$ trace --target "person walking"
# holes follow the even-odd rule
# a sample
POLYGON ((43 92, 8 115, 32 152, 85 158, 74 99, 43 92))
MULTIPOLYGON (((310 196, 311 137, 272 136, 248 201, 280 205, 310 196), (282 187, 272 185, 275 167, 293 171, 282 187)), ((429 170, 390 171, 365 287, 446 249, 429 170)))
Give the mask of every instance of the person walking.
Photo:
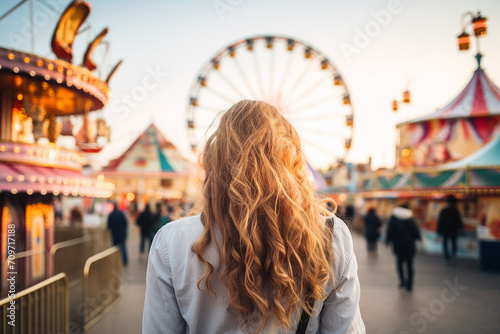
POLYGON ((145 251, 146 238, 149 242, 148 247, 148 253, 151 246, 153 240, 154 234, 154 229, 155 223, 157 218, 156 215, 151 212, 150 205, 146 204, 144 211, 140 213, 137 219, 136 224, 140 227, 141 239, 139 251, 141 259, 145 251))
POLYGON ((450 265, 456 256, 457 248, 457 237, 460 231, 463 227, 463 223, 459 212, 456 206, 457 199, 452 195, 448 195, 447 200, 448 206, 442 209, 439 214, 438 221, 437 233, 442 236, 443 244, 443 251, 445 259, 447 264, 450 265), (448 245, 448 241, 451 241, 451 256, 450 254, 448 245))
POLYGON ((306 163, 298 134, 288 121, 273 107, 265 102, 244 100, 234 105, 222 115, 217 129, 207 141, 201 156, 205 176, 202 193, 201 214, 171 222, 161 229, 153 242, 148 263, 142 333, 292 333, 298 331, 313 333, 366 333, 359 309, 360 290, 352 239, 348 227, 319 201, 308 178, 306 163))
POLYGON ((386 243, 388 245, 392 243, 393 247, 393 251, 396 256, 396 266, 400 282, 399 287, 412 291, 414 275, 413 264, 413 260, 416 253, 416 249, 415 240, 421 240, 420 232, 414 219, 412 211, 409 208, 408 204, 404 204, 395 208, 390 218, 387 230, 386 243), (405 276, 403 268, 405 265, 407 274, 405 276))
POLYGON ((122 257, 122 263, 125 268, 128 263, 128 258, 126 245, 126 241, 128 233, 128 224, 127 219, 125 215, 122 211, 118 209, 118 206, 116 202, 112 202, 113 208, 112 212, 108 215, 107 226, 111 233, 112 241, 114 246, 118 246, 120 249, 122 257))
POLYGON ((163 205, 161 209, 161 214, 159 220, 159 228, 161 228, 172 221, 172 217, 174 210, 174 209, 172 206, 168 205, 163 205))
POLYGON ((381 222, 379 218, 376 214, 376 210, 374 208, 370 208, 367 213, 365 217, 365 237, 367 244, 368 257, 377 257, 377 243, 380 236, 379 230, 381 226, 381 222))
POLYGON ((345 209, 345 218, 346 222, 347 222, 352 225, 353 223, 354 218, 355 214, 355 208, 353 204, 351 202, 350 205, 349 203, 345 209))

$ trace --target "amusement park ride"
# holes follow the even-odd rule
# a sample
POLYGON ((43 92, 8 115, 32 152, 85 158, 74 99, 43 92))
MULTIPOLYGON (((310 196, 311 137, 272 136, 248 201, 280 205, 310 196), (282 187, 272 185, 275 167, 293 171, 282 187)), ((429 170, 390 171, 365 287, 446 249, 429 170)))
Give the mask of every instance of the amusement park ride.
MULTIPOLYGON (((88 45, 82 65, 73 64, 72 48, 75 38, 91 10, 90 4, 84 1, 74 1, 63 12, 53 34, 51 46, 57 60, 11 49, 0 48, 0 160, 1 260, 3 266, 7 252, 7 226, 15 226, 16 251, 20 262, 18 288, 29 286, 51 275, 52 271, 50 249, 54 242, 54 200, 56 196, 68 196, 98 198, 111 196, 114 185, 82 174, 81 171, 86 159, 81 152, 96 152, 101 149, 96 140, 97 136, 109 137, 109 128, 101 118, 97 120, 97 134, 92 134, 89 114, 105 107, 109 97, 109 81, 120 64, 116 65, 104 81, 93 73, 97 66, 91 57, 107 32, 106 28, 88 45), (81 151, 59 146, 57 140, 59 136, 74 136, 70 116, 83 117, 83 126, 75 136, 76 147, 81 151)), ((21 1, 5 14, 2 19, 27 1, 21 1)), ((5 291, 4 271, 2 267, 2 293, 5 291)))
POLYGON ((276 107, 298 131, 302 141, 307 159, 315 167, 329 165, 337 160, 344 160, 351 147, 354 121, 354 113, 348 88, 339 71, 324 53, 304 42, 290 37, 271 35, 259 35, 238 40, 222 48, 202 66, 190 90, 187 111, 187 126, 192 149, 197 152, 216 127, 221 111, 226 110, 233 104, 242 99, 255 99, 265 101, 276 107))

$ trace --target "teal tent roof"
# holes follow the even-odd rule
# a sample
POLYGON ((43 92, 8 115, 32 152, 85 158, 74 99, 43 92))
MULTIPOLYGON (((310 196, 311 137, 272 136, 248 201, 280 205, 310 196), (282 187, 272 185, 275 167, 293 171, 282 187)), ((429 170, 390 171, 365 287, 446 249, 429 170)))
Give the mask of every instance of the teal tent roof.
POLYGON ((483 147, 477 151, 462 159, 457 161, 440 166, 440 169, 457 169, 469 167, 496 167, 500 166, 500 134, 483 147))

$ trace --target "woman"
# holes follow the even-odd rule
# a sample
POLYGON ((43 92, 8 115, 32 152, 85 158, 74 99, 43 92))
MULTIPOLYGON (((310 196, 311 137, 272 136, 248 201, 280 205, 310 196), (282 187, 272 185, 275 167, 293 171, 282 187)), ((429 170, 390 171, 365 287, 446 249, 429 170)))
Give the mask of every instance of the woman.
POLYGON ((366 237, 368 256, 371 257, 377 257, 377 242, 380 236, 379 230, 381 226, 380 218, 376 214, 375 208, 370 208, 367 213, 365 217, 365 239, 366 237))
POLYGON ((263 102, 243 100, 231 107, 222 117, 218 128, 205 145, 201 160, 205 173, 201 214, 170 223, 159 231, 154 241, 148 265, 146 298, 143 319, 143 333, 295 333, 303 310, 310 314, 307 333, 366 333, 359 309, 359 282, 357 276, 357 266, 349 230, 340 219, 335 218, 333 229, 326 227, 324 216, 332 216, 316 198, 308 179, 300 141, 296 131, 275 108, 263 102))

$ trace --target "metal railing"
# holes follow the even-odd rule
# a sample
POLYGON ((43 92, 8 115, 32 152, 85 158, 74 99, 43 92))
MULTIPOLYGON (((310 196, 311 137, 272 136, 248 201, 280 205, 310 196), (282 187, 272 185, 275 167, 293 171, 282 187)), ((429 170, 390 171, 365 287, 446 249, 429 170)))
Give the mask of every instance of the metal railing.
POLYGON ((58 243, 78 238, 85 236, 85 231, 83 228, 79 228, 71 226, 67 226, 55 225, 54 232, 54 243, 58 243))
POLYGON ((121 257, 119 247, 113 247, 104 251, 89 258, 85 263, 83 281, 83 330, 86 331, 101 319, 113 308, 121 294, 121 257))
POLYGON ((82 274, 82 270, 85 265, 85 261, 93 254, 92 238, 89 236, 85 236, 80 238, 61 242, 54 244, 50 250, 50 254, 54 262, 54 274, 65 273, 69 276, 70 281, 82 274))
MULTIPOLYGON (((32 250, 20 252, 15 255, 15 260, 14 260, 16 268, 19 268, 18 271, 25 270, 27 264, 31 257, 38 256, 45 256, 46 252, 42 247, 42 249, 32 250)), ((32 283, 29 278, 26 274, 24 275, 18 275, 15 284, 16 291, 24 290, 32 283)), ((8 267, 9 265, 9 261, 7 258, 2 264, 2 273, 6 273, 10 271, 8 267)), ((5 287, 1 292, 1 297, 6 295, 5 287)), ((46 275, 51 275, 50 270, 46 275)), ((46 257, 44 260, 47 261, 46 257)))
POLYGON ((86 261, 89 257, 93 255, 93 247, 92 238, 89 236, 85 236, 80 238, 70 240, 54 244, 51 249, 51 254, 54 265, 54 269, 53 273, 56 274, 63 272, 67 274, 70 280, 74 279, 81 275, 86 261))
POLYGON ((66 241, 72 240, 86 236, 92 237, 94 245, 94 250, 92 255, 100 252, 110 247, 111 245, 111 238, 109 230, 105 226, 93 227, 92 228, 77 226, 79 227, 71 226, 56 226, 54 231, 55 235, 55 243, 60 243, 66 241))
MULTIPOLYGON (((54 244, 51 249, 51 253, 54 265, 54 274, 65 272, 69 277, 70 281, 72 281, 76 278, 80 278, 86 261, 89 257, 109 248, 111 239, 109 235, 109 231, 105 228, 97 228, 93 229, 76 229, 73 231, 74 235, 83 235, 83 236, 54 244)), ((67 236, 72 234, 68 234, 71 230, 64 230, 67 236)))
POLYGON ((50 278, 16 294, 14 298, 6 298, 0 301, 0 332, 6 334, 15 334, 19 333, 23 334, 40 333, 69 334, 69 282, 67 277, 63 272, 50 278))
MULTIPOLYGON (((63 272, 67 274, 71 282, 76 278, 81 278, 86 260, 91 256, 110 247, 110 239, 108 231, 104 229, 97 229, 81 237, 57 243, 52 246, 50 250, 50 256, 46 256, 46 249, 29 250, 17 253, 15 258, 16 268, 28 268, 28 264, 37 256, 43 256, 45 265, 44 266, 46 271, 41 279, 35 280, 31 279, 31 275, 23 270, 23 274, 18 276, 16 283, 16 291, 23 290, 49 276, 63 272)), ((9 263, 7 258, 1 265, 0 269, 4 273, 8 272, 7 267, 9 263)), ((0 298, 5 296, 5 289, 0 290, 0 298)))

